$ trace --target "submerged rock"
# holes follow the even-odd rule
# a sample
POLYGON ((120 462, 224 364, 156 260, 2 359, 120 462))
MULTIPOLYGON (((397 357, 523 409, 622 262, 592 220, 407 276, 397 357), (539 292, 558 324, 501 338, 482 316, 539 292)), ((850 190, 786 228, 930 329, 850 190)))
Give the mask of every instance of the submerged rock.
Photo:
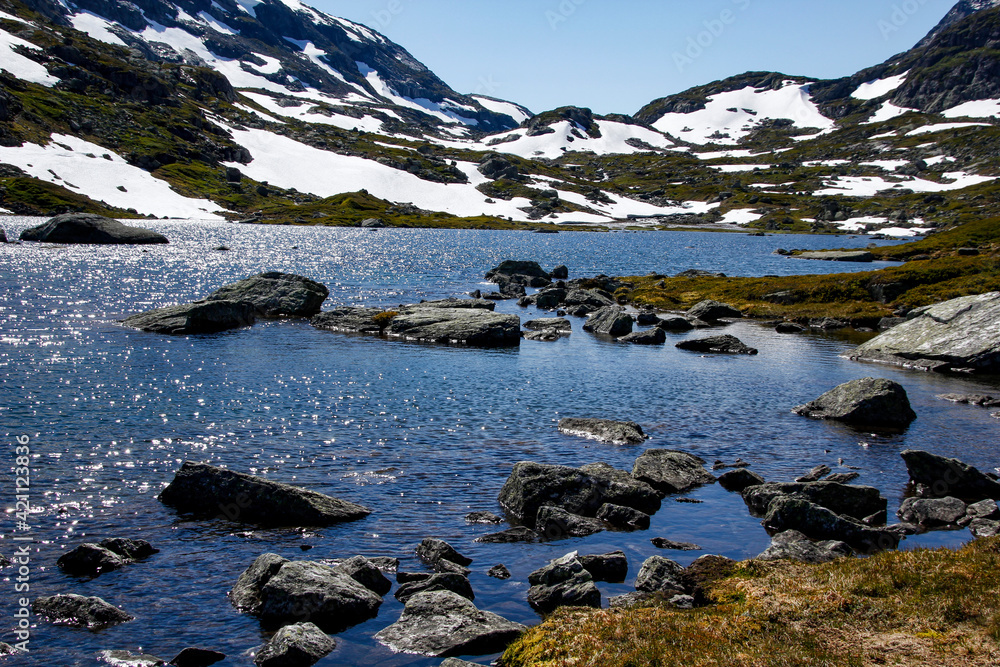
POLYGON ((277 272, 268 272, 222 287, 206 297, 204 301, 215 301, 250 302, 257 310, 257 316, 268 319, 276 319, 290 317, 310 317, 316 315, 329 294, 328 288, 317 282, 302 276, 277 272))
POLYGON ((643 453, 635 462, 632 473, 633 478, 648 484, 659 492, 665 494, 680 493, 701 485, 714 483, 717 479, 704 468, 705 460, 691 454, 674 450, 650 449, 643 453))
POLYGON ((255 657, 253 662, 259 667, 290 667, 294 666, 309 667, 333 651, 336 646, 335 640, 326 635, 321 629, 311 622, 304 622, 285 626, 278 631, 255 657))
POLYGON ((19 240, 66 244, 140 245, 151 244, 165 244, 169 242, 167 238, 160 234, 146 229, 124 225, 118 221, 94 214, 76 213, 57 215, 41 225, 24 230, 19 240))
POLYGON ((168 663, 164 660, 154 655, 142 653, 141 654, 126 650, 106 650, 99 653, 100 662, 109 664, 115 667, 161 667, 168 663))
POLYGON ((915 369, 941 372, 958 371, 993 374, 1000 373, 1000 291, 959 298, 911 312, 907 321, 892 328, 860 346, 848 355, 853 360, 882 362, 915 369))
POLYGON ((620 445, 637 444, 644 442, 647 438, 640 425, 634 422, 587 418, 562 418, 558 424, 558 429, 562 433, 590 438, 604 443, 620 445))
POLYGON ((911 487, 917 496, 928 498, 942 498, 951 496, 967 502, 976 502, 987 499, 1000 500, 1000 483, 992 477, 957 459, 948 458, 917 450, 906 450, 901 453, 909 474, 911 487))
POLYGON ((726 334, 721 336, 717 336, 680 342, 675 345, 676 348, 688 351, 704 353, 738 354, 757 355, 759 350, 748 346, 734 336, 726 334))
POLYGON ((408 600, 398 621, 376 634, 374 638, 394 651, 438 657, 462 655, 485 655, 500 652, 526 629, 524 625, 510 621, 490 612, 479 610, 472 602, 450 591, 418 593, 408 600))
POLYGON ((852 556, 854 552, 848 544, 838 540, 813 541, 797 530, 787 530, 773 536, 769 547, 756 558, 760 560, 780 560, 784 559, 816 564, 829 562, 841 558, 852 556))
POLYGON ((104 628, 134 620, 133 616, 97 597, 89 597, 73 594, 61 594, 52 596, 36 598, 32 604, 32 610, 36 615, 47 618, 52 624, 90 628, 104 628))
POLYGON ((842 384, 809 403, 795 407, 791 412, 815 419, 833 420, 855 425, 873 427, 902 428, 908 426, 917 416, 910 406, 905 389, 894 381, 869 377, 842 384))
POLYGON ((366 507, 309 490, 205 464, 187 461, 183 464, 173 480, 159 495, 160 501, 182 512, 188 512, 199 516, 224 518, 233 521, 272 526, 325 526, 366 517, 372 511, 366 507))
POLYGON ((198 301, 186 304, 165 307, 130 316, 121 321, 125 326, 153 333, 177 335, 210 334, 251 326, 256 323, 256 309, 252 304, 241 301, 198 301))

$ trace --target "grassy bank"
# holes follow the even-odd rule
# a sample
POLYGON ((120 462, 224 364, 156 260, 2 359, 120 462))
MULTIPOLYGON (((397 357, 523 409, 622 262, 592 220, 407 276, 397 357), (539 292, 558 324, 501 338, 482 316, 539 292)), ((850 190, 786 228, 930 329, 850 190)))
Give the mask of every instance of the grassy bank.
POLYGON ((561 609, 510 646, 500 662, 505 667, 696 666, 759 667, 803 665, 1000 665, 1000 611, 996 601, 1000 592, 1000 538, 975 541, 957 551, 947 549, 888 552, 864 559, 845 559, 817 566, 786 562, 768 563, 749 561, 739 564, 732 576, 708 585, 708 595, 715 604, 686 612, 655 603, 633 609, 585 610, 561 609))
MULTIPOLYGON (((917 242, 873 250, 880 260, 908 260, 903 264, 876 271, 854 273, 760 278, 677 277, 656 276, 630 277, 622 279, 629 285, 615 295, 634 306, 668 310, 686 309, 705 299, 713 299, 732 304, 750 317, 801 320, 826 317, 845 319, 858 326, 872 326, 901 307, 913 308, 967 295, 1000 290, 1000 218, 972 222, 917 242), (980 253, 974 256, 960 254, 970 247, 980 253)), ((789 259, 794 262, 812 261, 789 259)))

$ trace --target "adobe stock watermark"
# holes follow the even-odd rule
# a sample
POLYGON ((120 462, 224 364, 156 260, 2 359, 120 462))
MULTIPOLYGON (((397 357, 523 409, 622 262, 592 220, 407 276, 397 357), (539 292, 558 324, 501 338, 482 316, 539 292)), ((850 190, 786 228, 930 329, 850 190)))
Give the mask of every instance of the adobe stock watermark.
POLYGON ((16 570, 13 579, 13 587, 15 606, 13 616, 15 623, 13 630, 17 640, 13 648, 26 653, 30 651, 31 629, 31 600, 29 596, 31 584, 31 547, 35 541, 32 532, 30 512, 31 508, 31 451, 29 435, 16 436, 16 444, 14 448, 15 496, 15 524, 11 534, 15 549, 11 559, 16 570))
POLYGON ((549 10, 545 12, 545 17, 549 24, 552 31, 558 30, 560 26, 569 20, 587 0, 561 0, 554 10, 549 10))
POLYGON ((893 34, 900 31, 921 9, 929 0, 906 0, 903 2, 893 5, 891 14, 888 19, 880 19, 877 25, 885 41, 888 41, 893 34))
POLYGON ((734 8, 722 10, 717 17, 703 21, 704 29, 688 38, 685 48, 673 53, 673 59, 679 73, 683 73, 687 67, 692 65, 725 34, 729 27, 737 23, 741 12, 745 12, 751 7, 753 0, 731 0, 734 8))

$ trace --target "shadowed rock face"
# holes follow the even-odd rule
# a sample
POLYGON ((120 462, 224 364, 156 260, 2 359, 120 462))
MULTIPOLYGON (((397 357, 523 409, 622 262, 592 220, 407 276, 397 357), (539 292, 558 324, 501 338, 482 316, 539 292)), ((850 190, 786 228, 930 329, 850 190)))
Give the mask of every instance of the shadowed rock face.
POLYGON ((127 226, 118 221, 93 214, 65 214, 54 217, 41 225, 24 230, 19 237, 23 241, 32 241, 68 244, 101 244, 108 245, 131 244, 164 244, 170 242, 163 235, 142 228, 127 226))
POLYGON ((33 602, 32 607, 35 614, 45 617, 54 624, 78 627, 97 628, 108 627, 133 620, 133 616, 111 605, 99 597, 89 597, 73 594, 64 594, 47 597, 40 597, 33 602))
POLYGON ((953 497, 968 502, 977 502, 987 499, 1000 500, 1000 483, 975 468, 956 459, 947 458, 918 450, 907 450, 901 453, 910 477, 910 484, 918 497, 937 498, 953 497))
POLYGON ((219 301, 250 302, 257 310, 259 316, 268 319, 275 319, 289 317, 310 317, 317 314, 330 292, 324 285, 303 276, 276 272, 267 272, 223 287, 206 297, 205 301, 219 301))
POLYGON ((256 309, 251 303, 239 301, 198 301, 192 303, 161 308, 131 316, 121 322, 126 326, 153 333, 181 335, 211 334, 251 326, 256 322, 256 309))
POLYGON ((1000 291, 980 295, 959 298, 912 312, 909 320, 894 327, 855 349, 849 356, 853 360, 880 362, 915 369, 942 372, 966 370, 977 373, 1000 373, 1000 291))
POLYGON ((893 428, 904 428, 917 418, 909 403, 905 390, 897 383, 886 379, 864 378, 840 385, 812 402, 792 408, 793 413, 812 418, 838 421, 854 425, 893 428))
POLYGON ((188 512, 201 516, 225 518, 229 520, 271 526, 321 526, 359 519, 367 516, 372 511, 363 506, 297 487, 200 463, 185 462, 171 483, 159 496, 162 502, 183 512, 188 512))

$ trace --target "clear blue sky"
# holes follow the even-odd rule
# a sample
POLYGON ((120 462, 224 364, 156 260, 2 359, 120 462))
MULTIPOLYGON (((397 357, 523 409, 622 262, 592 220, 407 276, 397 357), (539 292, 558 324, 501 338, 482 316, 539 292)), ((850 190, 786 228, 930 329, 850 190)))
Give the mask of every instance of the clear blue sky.
POLYGON ((823 78, 841 77, 881 62, 914 46, 958 0, 341 0, 303 0, 322 11, 370 26, 404 47, 452 87, 462 93, 480 92, 523 104, 536 113, 564 105, 587 106, 599 113, 633 113, 653 99, 749 70, 766 70, 823 78))

